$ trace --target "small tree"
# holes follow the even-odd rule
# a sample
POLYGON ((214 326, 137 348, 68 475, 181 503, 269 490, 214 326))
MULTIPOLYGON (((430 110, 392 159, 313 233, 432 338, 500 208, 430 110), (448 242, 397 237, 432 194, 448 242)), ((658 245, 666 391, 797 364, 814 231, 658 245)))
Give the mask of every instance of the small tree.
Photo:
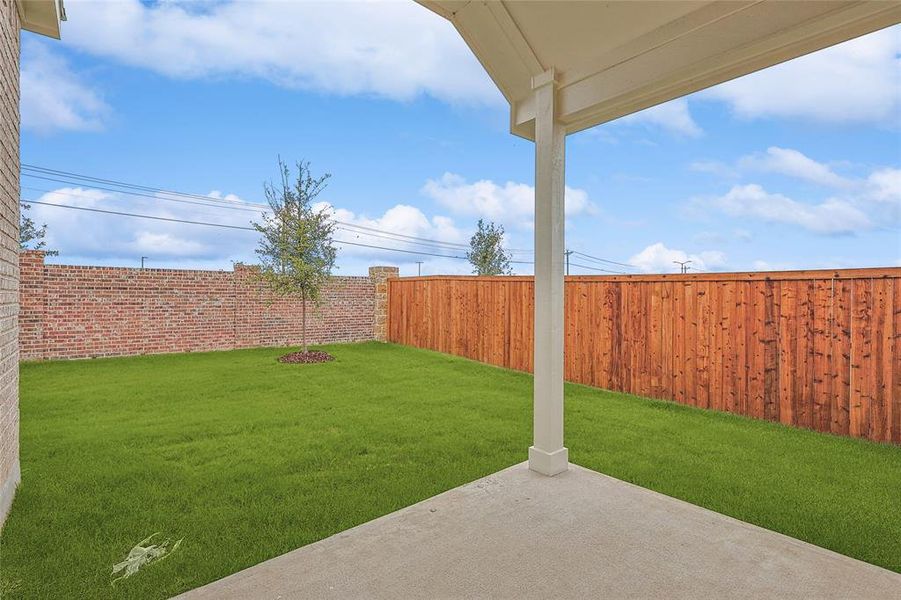
POLYGON ((326 187, 330 174, 314 177, 307 162, 297 162, 297 177, 292 182, 289 167, 279 158, 280 181, 278 185, 271 183, 264 184, 264 190, 271 212, 262 214, 262 223, 252 222, 253 227, 262 235, 256 252, 261 261, 260 278, 276 295, 299 295, 302 302, 302 337, 303 353, 308 351, 306 331, 307 301, 318 303, 323 285, 327 282, 336 259, 336 250, 331 242, 334 224, 326 210, 315 210, 311 203, 326 187))
POLYGON ((507 275, 512 274, 512 269, 510 264, 511 256, 502 246, 504 233, 503 225, 496 225, 492 222, 486 225, 480 218, 477 230, 470 240, 470 249, 465 256, 473 266, 473 272, 479 275, 507 275))
POLYGON ((60 253, 55 250, 46 250, 46 243, 45 239, 47 232, 47 224, 42 224, 39 228, 31 218, 26 215, 26 211, 30 210, 31 205, 23 203, 20 214, 20 249, 24 250, 27 249, 44 251, 49 256, 55 256, 60 253))

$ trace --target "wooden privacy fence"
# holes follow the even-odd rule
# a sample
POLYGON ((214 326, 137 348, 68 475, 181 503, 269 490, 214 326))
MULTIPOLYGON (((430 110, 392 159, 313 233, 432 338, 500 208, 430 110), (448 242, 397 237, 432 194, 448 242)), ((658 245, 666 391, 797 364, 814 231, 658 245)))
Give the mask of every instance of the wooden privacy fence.
MULTIPOLYGON (((901 444, 901 268, 823 271, 635 276, 567 276, 565 287, 565 377, 570 381, 844 435, 901 444)), ((389 279, 388 339, 393 342, 455 354, 491 364, 526 371, 532 371, 533 311, 533 281, 531 277, 466 277, 442 276, 389 279)))

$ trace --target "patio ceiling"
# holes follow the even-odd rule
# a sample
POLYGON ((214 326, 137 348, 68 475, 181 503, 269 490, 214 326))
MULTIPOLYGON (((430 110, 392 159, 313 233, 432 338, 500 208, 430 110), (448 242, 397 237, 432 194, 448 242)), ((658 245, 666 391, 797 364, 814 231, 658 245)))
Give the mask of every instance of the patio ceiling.
POLYGON ((531 79, 553 68, 557 85, 558 118, 569 134, 900 22, 901 3, 886 1, 813 0, 807 1, 765 0, 722 1, 700 0, 654 0, 638 2, 533 1, 419 0, 422 4, 452 22, 511 105, 511 132, 534 140, 536 110, 531 79))

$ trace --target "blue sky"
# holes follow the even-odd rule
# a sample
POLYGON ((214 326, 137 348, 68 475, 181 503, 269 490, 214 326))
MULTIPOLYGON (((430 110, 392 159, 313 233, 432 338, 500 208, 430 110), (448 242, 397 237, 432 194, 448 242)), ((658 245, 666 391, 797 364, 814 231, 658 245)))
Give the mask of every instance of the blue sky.
MULTIPOLYGON (((89 185, 22 177, 23 199, 242 226, 256 213, 219 207, 262 202, 262 182, 276 175, 276 157, 310 160, 315 171, 333 173, 331 184, 321 198, 346 226, 336 237, 361 243, 443 254, 461 254, 451 246, 423 246, 397 236, 368 236, 360 227, 456 244, 467 243, 479 216, 503 224, 517 260, 531 260, 533 149, 531 143, 508 134, 508 108, 450 25, 414 3, 198 3, 68 2, 61 43, 22 33, 22 163, 223 199, 204 206, 93 189, 89 185)), ((901 28, 895 27, 567 138, 567 247, 585 254, 631 265, 629 272, 675 271, 674 260, 691 260, 695 270, 754 270, 901 265, 901 28)), ((253 262, 255 235, 251 232, 147 220, 33 205, 30 216, 48 225, 50 246, 62 252, 57 263, 136 265, 144 255, 152 266, 228 269, 233 261, 253 262)), ((466 261, 346 246, 339 252, 339 274, 359 274, 372 264, 398 264, 404 274, 415 274, 420 259, 424 273, 467 273, 466 261)), ((582 257, 577 264, 619 269, 582 257)), ((531 272, 529 264, 517 264, 516 272, 531 272)), ((595 272, 575 266, 572 273, 595 272)))

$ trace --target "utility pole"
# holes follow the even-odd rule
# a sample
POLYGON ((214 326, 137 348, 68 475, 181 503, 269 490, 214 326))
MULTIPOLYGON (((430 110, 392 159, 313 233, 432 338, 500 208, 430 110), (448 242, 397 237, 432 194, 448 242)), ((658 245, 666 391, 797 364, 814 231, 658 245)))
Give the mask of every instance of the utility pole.
POLYGON ((145 267, 145 260, 146 260, 150 257, 142 256, 141 259, 141 269, 144 269, 145 267))
POLYGON ((565 254, 566 266, 566 275, 568 276, 570 273, 570 255, 575 251, 567 250, 563 253, 565 254))
POLYGON ((687 273, 689 268, 688 265, 692 262, 691 260, 683 261, 678 261, 674 260, 673 263, 681 265, 680 266, 680 273, 685 274, 687 273))
POLYGON ((421 266, 423 263, 423 261, 416 261, 416 263, 418 267, 418 276, 421 276, 421 266))

